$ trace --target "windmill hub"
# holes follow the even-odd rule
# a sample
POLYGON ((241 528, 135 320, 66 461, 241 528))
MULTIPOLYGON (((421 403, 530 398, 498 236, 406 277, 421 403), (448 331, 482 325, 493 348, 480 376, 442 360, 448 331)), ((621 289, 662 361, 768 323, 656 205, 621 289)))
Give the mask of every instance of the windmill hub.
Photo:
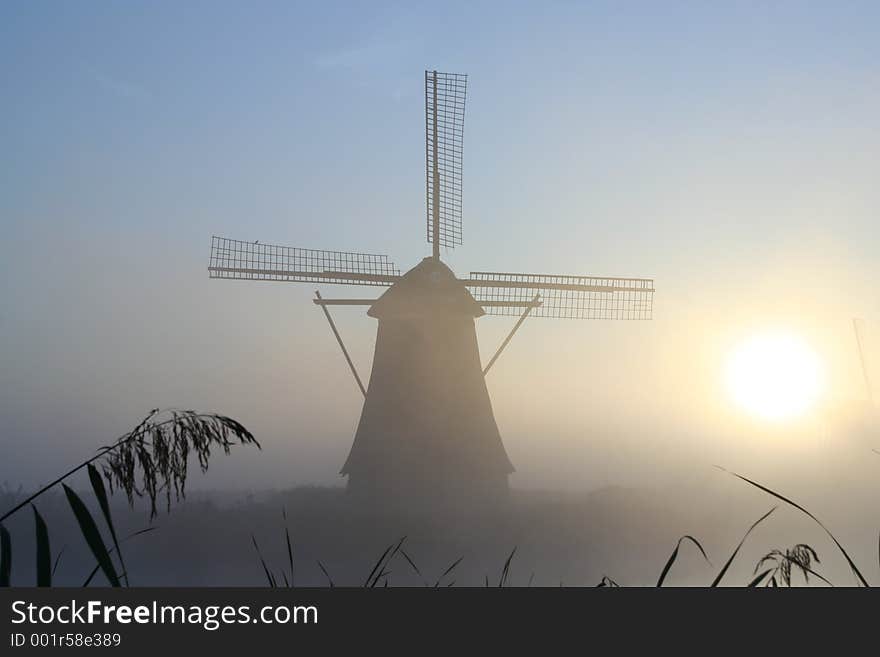
POLYGON ((374 303, 368 311, 368 315, 375 318, 388 317, 419 317, 436 319, 438 315, 446 313, 456 315, 464 315, 472 318, 484 315, 485 311, 475 300, 466 287, 443 262, 433 257, 427 257, 405 274, 374 303))
POLYGON ((526 317, 651 320, 654 288, 653 279, 490 272, 474 272, 460 279, 439 259, 440 247, 454 248, 462 243, 461 217, 463 130, 467 76, 427 71, 425 75, 426 121, 426 195, 427 235, 433 254, 402 275, 385 255, 294 248, 216 237, 212 238, 209 277, 219 278, 389 287, 378 299, 324 299, 317 291, 315 303, 321 306, 365 400, 352 448, 342 470, 352 496, 384 505, 411 507, 425 503, 450 505, 490 503, 506 496, 509 475, 514 469, 502 444, 484 377, 526 317), (378 320, 375 352, 368 387, 364 385, 328 310, 334 306, 368 305, 368 315, 378 320), (518 322, 485 367, 481 367, 474 320, 486 314, 519 316, 518 322))

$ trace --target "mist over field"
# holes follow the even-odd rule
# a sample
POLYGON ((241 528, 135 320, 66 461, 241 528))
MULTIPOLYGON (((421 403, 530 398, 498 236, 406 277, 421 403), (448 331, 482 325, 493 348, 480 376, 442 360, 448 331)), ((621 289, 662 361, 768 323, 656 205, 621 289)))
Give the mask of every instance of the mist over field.
MULTIPOLYGON (((750 537, 723 583, 745 585, 763 554, 807 542, 819 552, 818 571, 839 585, 855 584, 847 563, 824 531, 800 512, 720 469, 739 473, 805 506, 831 530, 876 585, 880 443, 880 263, 877 258, 880 64, 875 3, 706 6, 700 3, 515 6, 500 14, 488 4, 451 3, 443 10, 383 3, 341 8, 269 2, 247 11, 234 4, 73 5, 10 3, 0 9, 0 480, 0 513, 132 429, 153 407, 215 411, 240 421, 262 445, 213 454, 206 474, 192 462, 185 498, 151 521, 140 500, 131 511, 118 491, 111 499, 121 536, 154 524, 158 529, 125 542, 133 585, 263 585, 266 578, 253 542, 277 575, 286 567, 285 526, 293 539, 298 584, 327 584, 319 559, 337 583, 361 584, 385 548, 402 538, 414 565, 395 557, 392 584, 432 584, 450 564, 464 557, 443 584, 497 583, 510 552, 510 584, 595 585, 606 575, 623 585, 654 585, 679 537, 690 534, 706 548, 711 565, 687 542, 666 581, 708 585, 755 519, 780 506, 750 537), (212 235, 298 247, 388 254, 404 273, 433 252, 425 237, 425 70, 436 69, 468 73, 463 185, 463 245, 441 252, 452 272, 520 272, 653 278, 652 321, 575 321, 528 317, 485 379, 495 419, 512 466, 510 503, 490 513, 462 504, 460 515, 355 510, 347 503, 340 471, 351 448, 365 401, 313 296, 377 298, 381 288, 208 279, 212 235), (743 358, 743 346, 767 335, 804 348, 790 361, 779 361, 771 349, 743 358)), ((53 555, 65 546, 55 582, 79 586, 95 565, 61 494, 56 489, 37 504, 51 528, 53 555)), ((356 369, 368 384, 378 327, 362 305, 331 309, 356 369)), ((4 522, 16 536, 14 583, 32 583, 35 538, 29 509, 4 522)), ((485 316, 475 320, 480 362, 486 364, 517 319, 485 316)), ((88 500, 89 482, 82 472, 68 483, 88 500)))

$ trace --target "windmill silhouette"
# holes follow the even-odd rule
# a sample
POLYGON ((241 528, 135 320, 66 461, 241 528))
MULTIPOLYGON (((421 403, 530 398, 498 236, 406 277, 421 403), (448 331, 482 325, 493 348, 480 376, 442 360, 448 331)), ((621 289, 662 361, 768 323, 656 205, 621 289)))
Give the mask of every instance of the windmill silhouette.
POLYGON ((495 500, 508 494, 508 475, 514 471, 500 437, 484 377, 526 318, 651 320, 654 288, 652 279, 555 275, 477 271, 459 279, 440 259, 440 247, 453 248, 462 244, 462 158, 467 75, 425 71, 427 237, 434 253, 402 275, 386 255, 305 249, 213 237, 208 275, 217 278, 389 287, 378 299, 324 298, 316 291, 314 302, 322 308, 365 400, 351 451, 342 468, 349 493, 360 498, 409 504, 415 501, 495 500), (379 320, 371 377, 365 388, 329 312, 329 306, 368 305, 367 314, 379 320), (486 315, 520 316, 518 321, 485 367, 481 366, 474 319, 486 315))

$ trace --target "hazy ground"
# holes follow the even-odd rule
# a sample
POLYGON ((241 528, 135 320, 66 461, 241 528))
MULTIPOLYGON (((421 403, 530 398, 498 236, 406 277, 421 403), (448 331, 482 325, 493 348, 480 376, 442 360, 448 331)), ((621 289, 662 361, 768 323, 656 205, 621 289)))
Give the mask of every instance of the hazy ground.
MULTIPOLYGON (((196 493, 154 520, 157 531, 134 538, 123 546, 133 585, 265 585, 265 577, 251 540, 254 535, 270 568, 281 578, 281 568, 288 569, 283 527, 289 527, 295 556, 297 585, 327 585, 317 561, 321 560, 337 585, 361 585, 385 547, 406 535, 405 549, 422 574, 399 557, 390 566, 391 585, 431 585, 459 556, 464 559, 442 582, 469 585, 497 584, 505 559, 515 547, 510 580, 511 585, 595 585, 606 574, 622 585, 654 585, 679 536, 690 533, 704 545, 713 565, 706 564, 693 547, 685 543, 666 583, 682 585, 708 585, 752 522, 778 503, 769 496, 721 472, 711 472, 683 486, 647 489, 609 487, 587 493, 514 492, 509 505, 490 514, 403 517, 357 512, 349 507, 342 488, 300 488, 282 491, 196 493)), ((818 550, 822 563, 816 568, 840 586, 856 582, 830 540, 810 520, 783 506, 753 533, 724 582, 731 584, 748 583, 757 559, 770 550, 806 541, 818 550)), ((41 499, 39 506, 50 527, 53 555, 65 546, 55 581, 61 585, 81 585, 94 563, 62 497, 56 494, 41 499)), ((845 504, 823 507, 820 494, 813 509, 849 549, 870 581, 880 582, 877 572, 877 515, 861 517, 845 504)), ((33 518, 25 510, 7 523, 14 536, 13 584, 33 584, 33 518)), ((121 536, 151 524, 145 510, 130 511, 117 496, 116 520, 121 536)), ((16 495, 7 491, 0 500, 6 509, 16 495)))
MULTIPOLYGON (((764 492, 711 465, 681 465, 675 476, 663 475, 664 483, 647 486, 593 486, 586 480, 582 492, 514 488, 508 505, 479 513, 467 500, 448 515, 416 511, 406 515, 355 510, 341 487, 299 487, 277 490, 195 490, 151 521, 156 530, 134 538, 122 546, 133 585, 265 585, 266 579, 251 536, 279 580, 288 567, 284 528, 289 528, 295 557, 296 585, 325 585, 329 582, 317 563, 322 562, 336 584, 361 585, 385 548, 406 536, 404 548, 422 574, 400 557, 390 564, 390 585, 432 585, 455 560, 463 559, 441 583, 462 586, 497 582, 506 559, 514 548, 509 584, 594 586, 606 575, 623 585, 654 585, 679 537, 690 534, 703 544, 712 563, 707 565, 692 544, 685 543, 666 583, 701 586, 710 583, 751 524, 774 506, 780 507, 752 533, 724 580, 728 584, 744 584, 751 580, 756 562, 770 550, 807 542, 817 550, 821 561, 815 568, 838 585, 852 585, 856 581, 833 542, 812 520, 764 492)), ((880 443, 876 414, 863 414, 826 442, 753 452, 720 463, 799 502, 822 520, 843 544, 871 583, 880 584, 878 537, 880 526, 880 443)), ((63 549, 55 580, 56 584, 80 586, 95 564, 60 491, 51 491, 36 502, 49 527, 53 558, 63 549)), ((13 537, 13 584, 30 586, 35 582, 33 517, 27 508, 5 522, 13 537)), ((119 536, 151 526, 149 510, 140 503, 131 510, 119 493, 111 499, 119 536)), ((83 472, 70 480, 99 519, 100 514, 83 472)), ((645 450, 634 455, 642 466, 663 460, 663 450, 644 439, 645 450)), ((0 485, 0 510, 11 508, 26 492, 0 485)), ((243 451, 212 460, 212 466, 235 464, 243 451)), ((194 466, 189 486, 206 485, 194 466)))

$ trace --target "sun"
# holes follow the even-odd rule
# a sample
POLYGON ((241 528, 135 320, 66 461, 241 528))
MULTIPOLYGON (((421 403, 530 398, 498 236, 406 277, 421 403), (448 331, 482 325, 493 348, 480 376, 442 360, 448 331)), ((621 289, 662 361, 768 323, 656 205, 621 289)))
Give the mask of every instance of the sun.
POLYGON ((804 414, 814 406, 822 390, 822 368, 818 357, 806 342, 794 334, 786 333, 767 333, 754 336, 737 345, 731 353, 727 362, 726 379, 728 390, 733 400, 748 413, 765 420, 778 421, 793 419, 804 414))

